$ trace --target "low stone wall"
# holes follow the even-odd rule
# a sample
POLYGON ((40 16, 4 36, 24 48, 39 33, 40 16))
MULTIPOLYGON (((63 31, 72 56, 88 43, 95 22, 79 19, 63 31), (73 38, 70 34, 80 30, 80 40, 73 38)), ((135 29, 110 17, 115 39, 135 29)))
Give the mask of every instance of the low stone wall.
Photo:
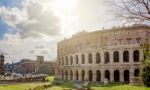
POLYGON ((14 83, 20 83, 29 82, 33 82, 42 81, 42 80, 46 78, 44 77, 36 77, 34 78, 23 78, 12 80, 0 80, 0 84, 14 83))

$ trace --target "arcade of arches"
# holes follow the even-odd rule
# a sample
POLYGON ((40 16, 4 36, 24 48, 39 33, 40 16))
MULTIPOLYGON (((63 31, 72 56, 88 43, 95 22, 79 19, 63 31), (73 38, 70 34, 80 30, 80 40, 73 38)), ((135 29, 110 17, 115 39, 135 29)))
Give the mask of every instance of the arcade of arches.
POLYGON ((133 77, 138 77, 140 72, 140 61, 142 58, 142 54, 140 50, 135 50, 131 51, 129 50, 128 50, 121 51, 107 51, 103 53, 99 52, 92 53, 92 52, 84 54, 84 53, 72 55, 66 56, 61 59, 60 67, 61 67, 58 73, 60 79, 66 80, 81 81, 86 81, 86 80, 94 82, 103 82, 106 77, 109 81, 118 82, 129 82, 131 81, 133 77))
POLYGON ((95 53, 95 56, 94 53, 89 53, 86 55, 87 57, 86 59, 85 55, 86 54, 76 55, 74 56, 72 55, 64 57, 62 57, 60 64, 63 65, 71 65, 76 64, 74 65, 80 64, 81 61, 81 64, 86 64, 85 62, 87 62, 87 64, 92 64, 94 63, 98 64, 105 63, 103 64, 112 63, 119 63, 124 62, 122 63, 135 62, 139 62, 142 58, 142 54, 140 57, 141 52, 138 50, 134 50, 133 52, 126 50, 121 53, 119 51, 109 52, 106 51, 103 56, 102 56, 100 52, 95 53), (81 59, 79 62, 80 57, 81 59), (88 61, 84 60, 87 59, 88 61), (71 58, 68 58, 69 57, 71 58), (111 60, 112 59, 114 60, 111 60))
POLYGON ((139 75, 139 71, 141 70, 137 69, 132 70, 134 69, 127 70, 129 69, 124 69, 126 70, 74 70, 76 71, 70 70, 62 70, 61 73, 61 79, 66 80, 82 81, 90 81, 97 82, 101 82, 105 79, 103 78, 107 78, 109 81, 118 82, 131 82, 129 81, 133 78, 131 77, 138 77, 139 75))

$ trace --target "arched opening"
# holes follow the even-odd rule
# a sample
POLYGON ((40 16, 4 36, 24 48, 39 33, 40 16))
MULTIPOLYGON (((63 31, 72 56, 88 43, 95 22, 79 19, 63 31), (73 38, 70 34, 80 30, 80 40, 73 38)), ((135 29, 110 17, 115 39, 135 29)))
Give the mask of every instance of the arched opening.
POLYGON ((70 74, 70 80, 73 80, 73 73, 71 69, 70 74))
POLYGON ((110 82, 110 73, 107 69, 105 72, 105 78, 109 80, 110 82))
POLYGON ((139 62, 139 52, 140 51, 136 50, 134 52, 133 59, 134 57, 134 62, 139 62))
POLYGON ((93 77, 93 74, 91 70, 90 69, 88 73, 89 79, 89 81, 92 81, 93 77))
POLYGON ((140 73, 139 69, 135 69, 134 71, 134 75, 135 77, 139 77, 139 73, 140 73))
POLYGON ((85 62, 85 55, 83 54, 81 55, 82 59, 82 64, 86 63, 85 62))
POLYGON ((68 57, 66 55, 66 65, 68 65, 68 57))
POLYGON ((99 64, 101 62, 100 57, 100 53, 96 53, 96 63, 99 64))
POLYGON ((119 62, 119 52, 117 51, 116 50, 113 54, 113 58, 114 62, 119 62))
POLYGON ((92 63, 92 54, 90 52, 88 55, 88 59, 89 63, 92 63))
POLYGON ((85 71, 83 69, 81 72, 82 77, 82 81, 84 81, 85 77, 85 71))
POLYGON ((100 70, 97 70, 96 73, 96 79, 97 81, 101 81, 101 75, 100 70))
POLYGON ((68 80, 68 71, 65 71, 65 80, 68 80))
POLYGON ((74 57, 70 56, 70 62, 71 66, 73 63, 73 58, 74 57))
POLYGON ((129 83, 129 70, 125 70, 124 73, 124 82, 129 83))
POLYGON ((110 60, 109 53, 107 52, 105 52, 104 55, 105 64, 109 63, 109 58, 110 60))
POLYGON ((129 62, 129 51, 124 51, 123 54, 123 62, 129 62))
POLYGON ((78 55, 75 55, 76 64, 78 64, 78 55))
POLYGON ((79 77, 78 72, 78 71, 75 71, 76 80, 78 80, 78 75, 79 77))
POLYGON ((120 80, 120 75, 119 70, 115 70, 114 73, 114 82, 119 82, 120 80))

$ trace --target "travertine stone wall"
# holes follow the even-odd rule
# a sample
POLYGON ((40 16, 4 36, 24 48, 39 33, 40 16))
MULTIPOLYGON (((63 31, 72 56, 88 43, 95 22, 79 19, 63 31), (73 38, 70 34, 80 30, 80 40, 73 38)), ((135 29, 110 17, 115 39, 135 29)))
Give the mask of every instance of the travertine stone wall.
POLYGON ((143 44, 148 43, 150 34, 149 35, 149 30, 150 28, 146 26, 135 26, 131 27, 118 28, 107 30, 103 30, 92 32, 81 32, 72 36, 71 38, 67 39, 64 40, 58 43, 57 54, 57 62, 56 77, 60 79, 73 80, 83 81, 86 80, 94 82, 103 82, 106 77, 109 81, 122 82, 129 82, 131 81, 133 77, 135 77, 139 76, 139 74, 141 66, 140 60, 144 59, 143 58, 143 54, 142 50, 139 45, 143 44), (71 64, 71 58, 69 57, 73 57, 73 64, 71 64), (82 58, 82 54, 84 54, 84 59, 82 58), (83 64, 82 61, 86 61, 83 64), (98 53, 100 55, 95 55, 98 53))

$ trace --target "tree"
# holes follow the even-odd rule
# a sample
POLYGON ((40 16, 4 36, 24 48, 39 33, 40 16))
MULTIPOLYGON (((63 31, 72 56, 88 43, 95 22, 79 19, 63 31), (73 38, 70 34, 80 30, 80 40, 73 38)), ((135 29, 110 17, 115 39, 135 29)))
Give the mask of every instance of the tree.
POLYGON ((107 5, 108 3, 110 7, 111 6, 110 10, 111 10, 117 19, 122 19, 132 22, 130 21, 135 22, 145 22, 150 21, 150 0, 111 0, 113 1, 108 0, 107 3, 107 5))
POLYGON ((148 44, 146 45, 142 45, 143 50, 144 54, 144 60, 142 60, 143 68, 142 67, 141 77, 143 82, 145 86, 150 87, 150 45, 148 44))

